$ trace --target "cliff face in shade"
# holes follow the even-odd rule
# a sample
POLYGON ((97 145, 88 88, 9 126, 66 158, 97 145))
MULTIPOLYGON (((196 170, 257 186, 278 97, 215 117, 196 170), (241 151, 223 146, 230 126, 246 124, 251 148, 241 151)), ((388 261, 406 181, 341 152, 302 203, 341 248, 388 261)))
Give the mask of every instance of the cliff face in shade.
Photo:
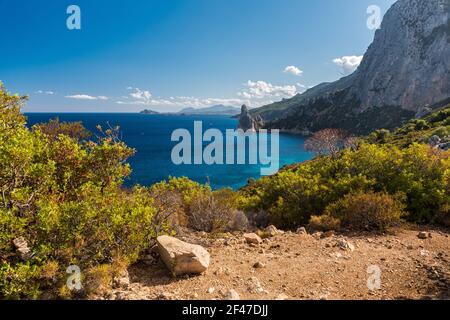
POLYGON ((399 125, 402 121, 413 117, 424 106, 432 106, 450 98, 450 27, 449 16, 450 0, 398 0, 385 15, 380 29, 376 31, 373 43, 369 47, 359 67, 354 73, 335 82, 322 84, 290 99, 251 111, 253 116, 261 116, 270 127, 300 132, 313 131, 328 127, 341 127, 360 134, 379 128, 391 128, 399 125))

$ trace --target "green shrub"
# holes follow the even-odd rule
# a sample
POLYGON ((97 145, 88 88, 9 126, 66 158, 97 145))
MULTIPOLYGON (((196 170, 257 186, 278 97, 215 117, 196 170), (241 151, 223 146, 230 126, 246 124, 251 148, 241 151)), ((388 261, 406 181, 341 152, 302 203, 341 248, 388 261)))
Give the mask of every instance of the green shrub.
POLYGON ((14 300, 26 298, 37 298, 40 294, 38 279, 39 281, 39 269, 36 265, 32 265, 28 263, 18 263, 14 265, 7 263, 0 263, 0 298, 7 299, 14 299, 14 300))
POLYGON ((80 124, 53 123, 48 126, 42 124, 30 130, 26 127, 25 117, 19 111, 26 98, 9 94, 0 82, 0 299, 37 298, 40 291, 58 292, 69 298, 72 293, 65 288, 66 268, 70 265, 78 265, 84 275, 103 266, 116 264, 118 260, 133 263, 142 251, 150 247, 154 238, 161 233, 170 233, 170 223, 159 215, 149 189, 140 186, 128 191, 121 188, 123 181, 132 172, 127 160, 135 152, 119 140, 116 129, 102 130, 96 141, 85 141, 85 132, 80 124), (14 239, 23 237, 31 251, 31 258, 24 262, 12 244, 14 239))
POLYGON ((373 132, 369 135, 368 140, 372 143, 387 143, 391 137, 392 136, 390 131, 386 129, 380 129, 373 132))
POLYGON ((450 126, 445 126, 447 127, 439 127, 432 132, 431 136, 435 135, 441 138, 446 138, 444 137, 450 136, 450 126))
POLYGON ((444 121, 450 118, 450 109, 447 105, 446 109, 442 110, 441 110, 438 112, 434 113, 428 117, 427 117, 429 122, 434 123, 444 121))
POLYGON ((400 222, 400 218, 404 215, 404 206, 401 201, 385 193, 376 193, 370 192, 368 193, 351 194, 336 202, 328 206, 325 211, 325 217, 333 217, 339 219, 343 227, 353 230, 380 231, 386 231, 400 222))
POLYGON ((346 150, 340 153, 338 157, 319 157, 311 161, 280 171, 277 175, 263 178, 249 186, 243 188, 240 192, 239 204, 247 213, 268 212, 269 222, 280 228, 294 228, 308 223, 312 215, 323 214, 328 205, 341 199, 348 194, 371 191, 376 192, 383 192, 393 195, 400 193, 405 195, 404 203, 409 214, 406 219, 420 223, 432 222, 442 206, 449 202, 449 198, 446 193, 450 170, 449 152, 436 150, 426 145, 413 144, 403 149, 390 144, 380 145, 363 143, 355 150, 346 150))

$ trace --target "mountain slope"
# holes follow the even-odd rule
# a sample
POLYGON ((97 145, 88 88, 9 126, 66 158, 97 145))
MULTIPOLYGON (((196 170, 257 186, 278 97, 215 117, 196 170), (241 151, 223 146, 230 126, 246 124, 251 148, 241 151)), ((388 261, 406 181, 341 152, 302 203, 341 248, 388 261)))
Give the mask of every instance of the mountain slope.
POLYGON ((449 14, 450 0, 399 0, 389 9, 384 18, 380 29, 376 31, 373 43, 369 47, 358 69, 354 73, 335 82, 322 84, 290 99, 252 110, 252 116, 260 115, 268 127, 296 131, 304 134, 328 127, 341 127, 357 133, 366 133, 378 128, 393 128, 405 120, 413 117, 420 108, 427 105, 432 106, 450 98, 450 33, 449 14))

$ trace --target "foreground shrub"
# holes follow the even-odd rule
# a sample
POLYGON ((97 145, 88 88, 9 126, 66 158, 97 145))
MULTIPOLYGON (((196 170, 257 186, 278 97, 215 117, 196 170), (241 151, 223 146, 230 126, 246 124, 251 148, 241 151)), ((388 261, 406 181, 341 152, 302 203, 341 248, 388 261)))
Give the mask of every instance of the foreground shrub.
POLYGON ((159 183, 155 184, 150 187, 150 194, 155 200, 155 205, 159 216, 165 216, 171 221, 173 226, 178 226, 187 227, 189 222, 189 216, 193 202, 197 199, 212 192, 211 188, 207 185, 202 185, 185 177, 170 177, 168 181, 163 181, 159 183))
MULTIPOLYGON (((132 172, 126 160, 135 152, 118 139, 117 131, 112 129, 102 131, 96 141, 85 141, 86 133, 80 124, 69 124, 54 122, 49 125, 39 125, 30 130, 26 127, 25 117, 19 111, 26 98, 7 93, 0 82, 0 299, 37 298, 44 290, 68 297, 79 293, 68 290, 65 284, 68 276, 66 270, 71 264, 79 267, 85 279, 95 278, 104 279, 110 278, 115 267, 120 260, 127 265, 137 260, 141 252, 151 246, 151 242, 158 234, 170 232, 170 225, 164 217, 159 215, 150 191, 146 188, 136 187, 130 192, 121 188, 123 181, 132 172), (22 237, 30 253, 24 257, 13 244, 13 240, 22 237)), ((86 294, 92 288, 104 287, 86 283, 86 294)))
POLYGON ((333 217, 341 221, 341 225, 346 228, 360 231, 364 230, 369 231, 386 231, 400 222, 400 218, 404 215, 404 205, 397 199, 385 193, 378 193, 368 192, 370 193, 351 194, 336 202, 328 206, 325 211, 326 213, 323 217, 333 217))
POLYGON ((204 194, 200 195, 191 202, 188 215, 188 226, 192 229, 199 231, 214 232, 222 232, 233 228, 240 229, 244 229, 246 222, 242 214, 235 209, 230 198, 232 194, 227 190, 221 190, 213 192, 205 192, 204 194))

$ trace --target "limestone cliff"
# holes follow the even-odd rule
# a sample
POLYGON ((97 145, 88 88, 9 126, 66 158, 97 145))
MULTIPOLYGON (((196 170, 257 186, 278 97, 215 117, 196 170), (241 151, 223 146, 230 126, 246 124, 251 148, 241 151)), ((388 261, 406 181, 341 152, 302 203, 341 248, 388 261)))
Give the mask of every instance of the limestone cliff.
POLYGON ((391 128, 397 126, 406 119, 413 117, 425 107, 431 107, 450 98, 450 29, 449 14, 450 0, 399 0, 387 11, 380 28, 376 31, 373 43, 369 47, 359 67, 354 73, 335 82, 322 84, 290 99, 254 110, 252 116, 260 116, 271 127, 300 132, 314 131, 327 127, 341 127, 355 132, 364 133, 377 128, 391 128))

